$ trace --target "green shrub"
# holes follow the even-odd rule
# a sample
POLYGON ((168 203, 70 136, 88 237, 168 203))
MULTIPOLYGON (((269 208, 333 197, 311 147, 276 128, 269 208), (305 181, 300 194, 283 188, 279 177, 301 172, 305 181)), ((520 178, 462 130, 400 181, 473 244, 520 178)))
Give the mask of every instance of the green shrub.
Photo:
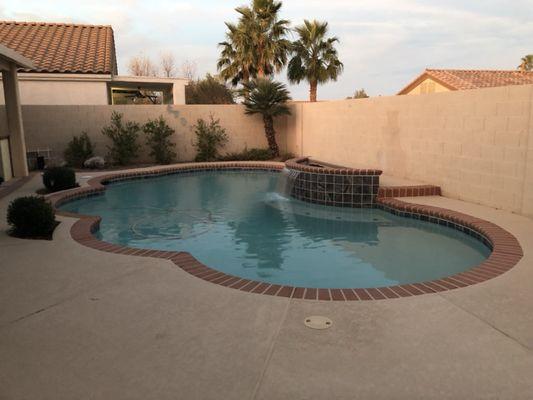
POLYGON ((9 204, 7 214, 7 222, 11 227, 10 234, 19 237, 44 237, 48 238, 52 233, 57 223, 55 220, 55 214, 52 205, 42 197, 36 196, 19 197, 9 204))
POLYGON ((155 158, 156 162, 160 164, 170 164, 175 158, 177 153, 172 150, 176 145, 170 141, 170 137, 174 134, 174 130, 168 126, 168 125, 162 115, 157 120, 150 120, 143 126, 143 130, 146 135, 146 143, 151 149, 150 155, 155 158))
POLYGON ((207 74, 205 78, 189 82, 185 89, 186 104, 235 104, 234 96, 234 92, 229 88, 225 84, 209 74, 207 74))
POLYGON ((109 152, 108 156, 115 164, 122 165, 127 165, 136 157, 137 157, 140 146, 137 142, 140 128, 139 124, 131 121, 123 122, 123 114, 113 112, 111 119, 111 124, 102 129, 102 134, 111 139, 112 143, 108 148, 109 152))
POLYGON ((86 132, 82 132, 81 136, 73 136, 72 140, 68 144, 66 149, 64 153, 64 157, 67 164, 73 167, 79 168, 83 167, 83 163, 94 155, 94 147, 89 137, 86 132))
POLYGON ((43 174, 42 178, 44 186, 51 192, 54 192, 73 188, 77 186, 76 181, 75 171, 71 168, 65 167, 52 167, 46 169, 43 174))
POLYGON ((216 161, 218 154, 218 149, 224 146, 228 139, 225 129, 220 126, 220 121, 211 115, 210 114, 210 119, 207 123, 204 119, 198 119, 195 127, 196 139, 194 145, 197 149, 196 161, 216 161))
POLYGON ((272 152, 268 149, 251 148, 253 149, 246 149, 240 152, 229 153, 225 155, 218 158, 221 161, 264 161, 273 159, 272 152))

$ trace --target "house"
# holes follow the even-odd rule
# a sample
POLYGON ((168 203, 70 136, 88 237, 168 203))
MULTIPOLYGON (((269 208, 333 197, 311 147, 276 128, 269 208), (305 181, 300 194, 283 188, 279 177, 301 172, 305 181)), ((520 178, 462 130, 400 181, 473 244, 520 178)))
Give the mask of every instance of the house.
POLYGON ((4 89, 5 87, 3 98, 5 106, 3 111, 6 115, 5 122, 5 126, 0 126, 0 177, 7 181, 13 177, 23 177, 28 175, 28 170, 26 158, 26 149, 21 108, 20 103, 18 82, 17 75, 17 69, 22 68, 33 68, 34 66, 31 61, 14 51, 0 44, 0 72, 2 76, 2 84, 4 89))
POLYGON ((423 94, 459 90, 463 90, 503 86, 516 85, 533 84, 533 72, 529 71, 509 70, 470 70, 448 69, 427 69, 405 87, 396 94, 401 95, 423 94))
POLYGON ((56 23, 0 21, 0 44, 12 49, 33 62, 33 67, 20 69, 18 77, 22 104, 33 105, 97 105, 141 103, 185 104, 185 91, 186 79, 170 78, 135 77, 118 75, 113 29, 111 26, 56 23))

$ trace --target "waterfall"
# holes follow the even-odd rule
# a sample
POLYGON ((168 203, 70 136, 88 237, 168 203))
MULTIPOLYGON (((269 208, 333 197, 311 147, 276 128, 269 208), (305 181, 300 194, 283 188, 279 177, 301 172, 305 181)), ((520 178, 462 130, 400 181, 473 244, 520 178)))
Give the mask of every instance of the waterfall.
POLYGON ((285 167, 279 175, 276 191, 278 193, 282 196, 287 198, 291 197, 295 182, 300 172, 296 170, 292 170, 285 167))

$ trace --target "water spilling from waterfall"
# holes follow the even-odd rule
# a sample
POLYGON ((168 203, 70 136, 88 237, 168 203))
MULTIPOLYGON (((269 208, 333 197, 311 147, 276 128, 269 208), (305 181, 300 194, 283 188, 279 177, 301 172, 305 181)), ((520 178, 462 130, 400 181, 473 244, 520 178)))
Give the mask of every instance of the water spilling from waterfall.
POLYGON ((276 191, 277 193, 286 198, 290 198, 294 187, 295 182, 300 172, 300 171, 289 169, 285 167, 279 175, 276 191))

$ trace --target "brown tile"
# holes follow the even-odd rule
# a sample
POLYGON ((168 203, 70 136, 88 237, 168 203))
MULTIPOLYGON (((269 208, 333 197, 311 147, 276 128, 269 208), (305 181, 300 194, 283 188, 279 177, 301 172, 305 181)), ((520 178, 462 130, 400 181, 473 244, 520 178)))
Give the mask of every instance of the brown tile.
POLYGON ((337 301, 345 301, 345 299, 342 293, 342 290, 338 289, 330 289, 331 297, 332 300, 337 301))
POLYGON ((358 288, 354 289, 353 290, 358 298, 358 299, 363 300, 371 300, 372 298, 370 294, 364 289, 358 288))
MULTIPOLYGON (((292 297, 293 293, 295 290, 295 288, 290 286, 282 286, 278 293, 277 292, 277 296, 284 297, 292 297)), ((303 293, 302 294, 303 296, 303 293)))

